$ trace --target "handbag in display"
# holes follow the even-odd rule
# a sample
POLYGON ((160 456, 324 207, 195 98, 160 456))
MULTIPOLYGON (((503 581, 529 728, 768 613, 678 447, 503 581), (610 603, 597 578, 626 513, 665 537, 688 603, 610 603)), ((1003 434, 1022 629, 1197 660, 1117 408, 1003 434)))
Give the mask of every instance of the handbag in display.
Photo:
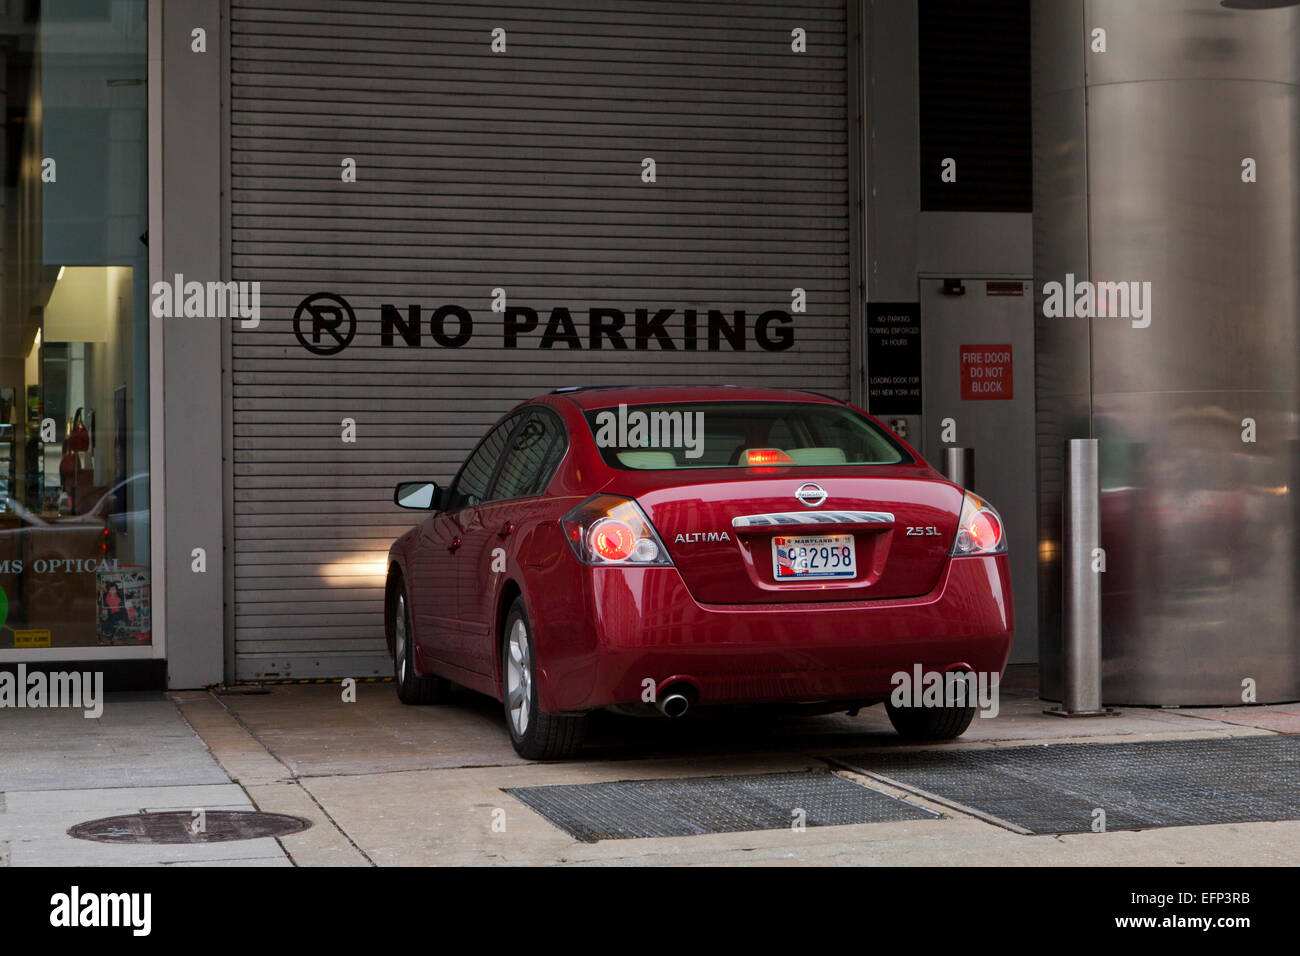
POLYGON ((67 438, 65 450, 80 453, 90 451, 90 434, 84 422, 82 408, 78 408, 75 414, 74 419, 67 438))
POLYGON ((61 489, 69 495, 73 513, 79 514, 91 505, 90 493, 94 485, 94 467, 83 466, 81 453, 70 450, 70 441, 63 442, 64 453, 59 465, 61 489))

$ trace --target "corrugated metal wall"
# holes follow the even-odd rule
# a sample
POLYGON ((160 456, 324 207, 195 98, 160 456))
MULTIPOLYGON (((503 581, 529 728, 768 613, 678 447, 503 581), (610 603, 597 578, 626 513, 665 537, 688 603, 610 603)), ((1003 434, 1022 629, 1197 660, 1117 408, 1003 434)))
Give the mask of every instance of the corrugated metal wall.
MULTIPOLYGON (((386 672, 381 619, 383 555, 413 519, 389 503, 395 479, 452 476, 467 451, 504 410, 522 398, 565 384, 732 382, 803 387, 848 395, 850 367, 849 133, 844 2, 635 2, 584 0, 482 3, 233 0, 231 7, 231 262, 234 279, 261 281, 261 325, 233 333, 234 611, 236 678, 364 675, 386 672), (293 333, 299 301, 318 291, 342 296, 356 315, 355 336, 337 355, 313 355, 293 333), (456 348, 435 341, 429 319, 443 305, 461 306, 472 317, 472 336, 456 348), (507 347, 503 314, 492 310, 494 289, 504 289, 508 306, 535 310, 538 324, 507 347), (595 350, 588 325, 592 308, 620 310, 624 350, 604 336, 595 350), (384 304, 405 324, 420 307, 421 344, 409 344, 400 326, 380 322, 384 304), (807 312, 768 319, 766 338, 754 329, 763 312, 791 311, 794 288, 806 289, 807 312), (723 334, 720 319, 734 330, 737 309, 745 312, 745 335, 723 334), (776 345, 783 330, 794 331, 789 349, 765 350, 760 340, 776 345), (696 311, 696 348, 686 339, 687 309, 696 311), (807 53, 790 49, 795 28, 807 31, 807 53), (340 440, 345 417, 356 420, 356 443, 340 440), (342 182, 343 159, 356 160, 356 182, 342 182), (557 306, 568 309, 577 336, 569 339, 557 306), (505 30, 505 53, 491 51, 494 29, 505 30), (646 157, 656 161, 656 182, 642 182, 646 157), (670 308, 661 336, 647 325, 670 308), (552 320, 551 348, 539 347, 552 320), (637 341, 637 309, 647 327, 637 341)), ((305 314, 299 328, 312 346, 336 341, 305 314)), ((459 323, 448 315, 441 338, 454 341, 459 323)))

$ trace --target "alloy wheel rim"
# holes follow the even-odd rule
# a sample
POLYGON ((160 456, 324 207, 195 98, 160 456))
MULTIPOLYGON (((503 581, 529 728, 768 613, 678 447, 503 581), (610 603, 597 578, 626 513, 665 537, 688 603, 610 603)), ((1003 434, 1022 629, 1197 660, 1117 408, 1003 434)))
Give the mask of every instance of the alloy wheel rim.
POLYGON ((395 610, 394 633, 395 655, 398 671, 398 681, 404 683, 407 669, 406 636, 406 620, 404 596, 399 595, 395 610))
POLYGON ((507 708, 515 734, 520 737, 526 733, 530 719, 532 674, 530 650, 527 629, 522 619, 516 619, 509 633, 507 652, 507 708))

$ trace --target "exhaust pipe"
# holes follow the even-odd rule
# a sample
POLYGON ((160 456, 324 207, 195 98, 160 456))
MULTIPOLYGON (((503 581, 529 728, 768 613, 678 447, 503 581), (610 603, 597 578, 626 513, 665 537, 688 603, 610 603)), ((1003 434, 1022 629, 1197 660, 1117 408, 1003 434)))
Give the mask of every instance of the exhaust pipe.
POLYGON ((658 700, 657 706, 661 713, 670 718, 677 718, 686 714, 690 706, 690 701, 686 696, 680 693, 672 693, 658 700))

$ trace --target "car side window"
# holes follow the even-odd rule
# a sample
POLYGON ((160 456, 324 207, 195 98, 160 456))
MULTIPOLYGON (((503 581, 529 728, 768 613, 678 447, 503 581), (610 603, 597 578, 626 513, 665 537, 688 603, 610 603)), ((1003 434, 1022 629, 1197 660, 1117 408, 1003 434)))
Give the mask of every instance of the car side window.
POLYGON ((490 500, 508 500, 528 497, 539 494, 545 489, 563 453, 566 439, 562 426, 556 417, 545 411, 537 410, 510 439, 509 447, 498 479, 490 494, 490 500))
POLYGON ((513 415, 491 430, 466 461, 456 479, 445 510, 451 512, 478 505, 486 499, 489 485, 510 436, 520 420, 519 415, 513 415))

